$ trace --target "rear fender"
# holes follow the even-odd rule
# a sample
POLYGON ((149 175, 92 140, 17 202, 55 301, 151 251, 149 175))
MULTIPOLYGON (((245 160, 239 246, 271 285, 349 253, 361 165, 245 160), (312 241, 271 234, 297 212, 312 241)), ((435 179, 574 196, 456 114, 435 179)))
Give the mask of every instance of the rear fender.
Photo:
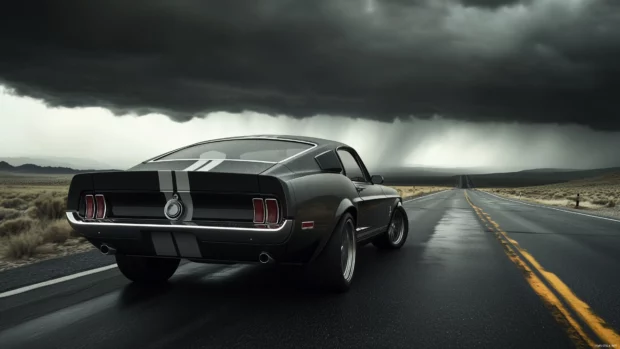
POLYGON ((335 228, 342 217, 346 212, 350 212, 353 215, 354 219, 357 219, 357 210, 354 204, 348 198, 344 198, 340 203, 337 209, 335 214, 333 223, 329 234, 325 234, 321 239, 317 248, 312 256, 309 261, 310 262, 314 261, 322 252, 334 233, 335 228))
POLYGON ((69 188, 67 199, 67 210, 78 211, 80 207, 80 202, 83 195, 88 194, 94 194, 94 187, 92 175, 91 173, 83 173, 74 175, 71 181, 69 188))
POLYGON ((348 198, 344 198, 340 203, 335 213, 333 227, 331 228, 334 228, 340 219, 344 212, 351 208, 355 208, 354 204, 348 198))

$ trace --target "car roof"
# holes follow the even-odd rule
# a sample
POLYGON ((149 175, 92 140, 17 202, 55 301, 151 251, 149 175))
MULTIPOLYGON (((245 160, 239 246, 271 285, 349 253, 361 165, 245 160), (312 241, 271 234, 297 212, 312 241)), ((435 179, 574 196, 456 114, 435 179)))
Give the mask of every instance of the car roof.
POLYGON ((144 161, 144 162, 148 162, 176 152, 183 149, 207 143, 227 140, 248 139, 261 139, 284 140, 304 142, 308 142, 316 145, 308 155, 313 154, 312 156, 315 156, 317 151, 323 151, 326 149, 334 149, 340 147, 349 147, 348 145, 343 143, 326 139, 314 137, 309 137, 292 135, 274 134, 260 134, 258 135, 250 135, 230 137, 220 138, 202 141, 187 145, 170 151, 144 161))
POLYGON ((332 147, 347 146, 349 145, 339 142, 322 138, 301 136, 294 135, 272 134, 259 134, 257 135, 251 135, 232 137, 222 138, 205 141, 199 143, 207 143, 213 141, 227 140, 242 139, 248 139, 257 138, 270 139, 293 140, 314 143, 318 146, 334 146, 332 147))

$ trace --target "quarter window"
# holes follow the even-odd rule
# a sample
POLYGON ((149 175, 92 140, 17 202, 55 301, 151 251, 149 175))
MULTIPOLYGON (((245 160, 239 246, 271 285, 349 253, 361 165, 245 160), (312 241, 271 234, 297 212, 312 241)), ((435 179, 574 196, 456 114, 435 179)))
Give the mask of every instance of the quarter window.
POLYGON ((362 182, 366 182, 366 180, 362 170, 357 162, 351 153, 345 150, 338 150, 338 154, 343 165, 345 172, 346 176, 353 181, 362 182))

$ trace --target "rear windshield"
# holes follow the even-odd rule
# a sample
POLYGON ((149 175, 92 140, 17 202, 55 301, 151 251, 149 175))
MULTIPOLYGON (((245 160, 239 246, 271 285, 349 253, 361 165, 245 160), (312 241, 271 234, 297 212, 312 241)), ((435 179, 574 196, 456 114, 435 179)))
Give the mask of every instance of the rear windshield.
POLYGON ((261 161, 278 162, 297 154, 311 147, 309 144, 280 140, 248 139, 236 140, 219 141, 192 146, 180 150, 162 157, 156 159, 156 161, 160 160, 191 159, 232 159, 261 161))

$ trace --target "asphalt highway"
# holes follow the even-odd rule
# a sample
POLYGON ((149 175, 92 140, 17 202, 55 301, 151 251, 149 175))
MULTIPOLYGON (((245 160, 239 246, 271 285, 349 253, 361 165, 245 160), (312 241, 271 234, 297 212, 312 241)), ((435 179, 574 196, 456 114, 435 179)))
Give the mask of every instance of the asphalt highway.
MULTIPOLYGON (((556 348, 589 347, 604 344, 620 345, 617 335, 620 323, 620 222, 532 206, 499 198, 475 190, 458 188, 404 203, 410 220, 410 235, 405 245, 400 251, 384 252, 367 245, 358 250, 358 261, 351 290, 347 294, 329 295, 310 289, 292 273, 264 265, 208 265, 189 263, 182 265, 166 287, 158 289, 137 287, 131 284, 114 268, 28 291, 0 298, 0 348, 382 348, 556 348)), ((468 178, 461 178, 461 186, 470 187, 468 178)))

